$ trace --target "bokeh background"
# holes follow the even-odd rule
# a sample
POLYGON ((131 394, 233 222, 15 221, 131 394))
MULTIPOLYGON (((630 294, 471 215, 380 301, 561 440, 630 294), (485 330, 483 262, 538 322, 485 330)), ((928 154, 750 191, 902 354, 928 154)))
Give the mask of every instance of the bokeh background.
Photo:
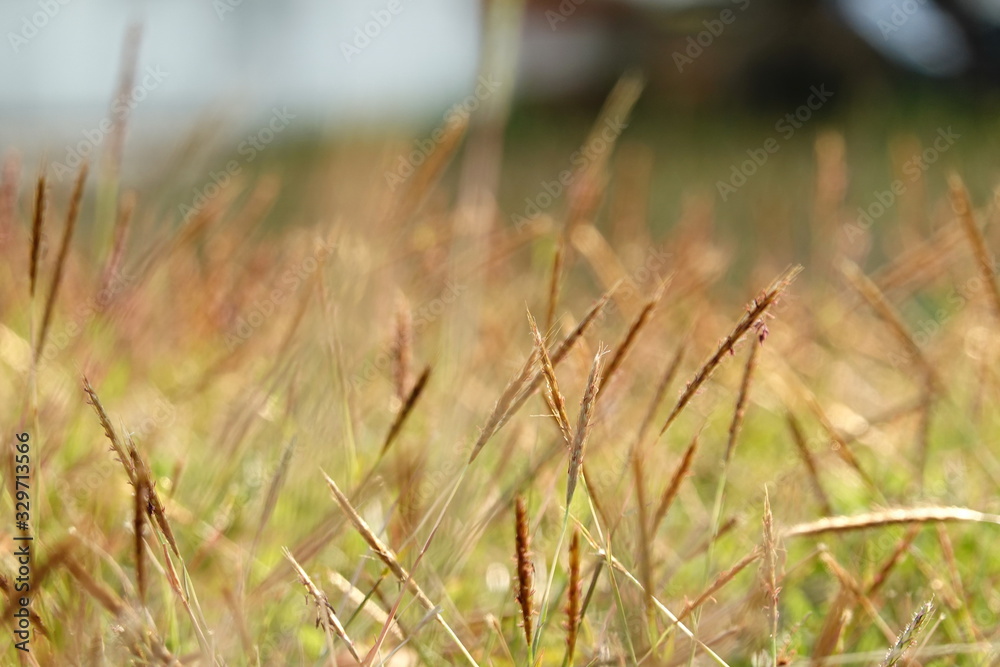
MULTIPOLYGON (((457 108, 473 112, 466 153, 485 155, 477 177, 491 197, 496 224, 509 224, 527 211, 580 147, 610 90, 624 71, 638 72, 647 84, 619 144, 609 202, 632 195, 618 186, 639 184, 650 226, 662 229, 691 216, 714 220, 735 240, 736 268, 752 260, 752 236, 768 235, 768 250, 791 262, 809 254, 811 198, 786 195, 815 188, 817 138, 838 132, 849 174, 841 207, 856 217, 944 130, 957 138, 924 169, 928 202, 943 192, 945 171, 960 163, 975 200, 988 196, 998 174, 989 161, 998 149, 1000 94, 1000 4, 994 0, 559 0, 478 3, 455 0, 267 3, 253 0, 183 0, 175 2, 13 0, 0 7, 5 42, 0 52, 0 141, 38 162, 65 163, 75 153, 106 151, 101 125, 120 112, 113 102, 125 60, 136 57, 122 180, 180 223, 185 209, 223 165, 236 158, 245 176, 280 170, 285 190, 273 219, 310 213, 295 209, 295 183, 342 156, 352 174, 371 174, 372 191, 339 192, 344 212, 363 218, 411 151, 420 149, 457 108), (780 148, 733 194, 721 187, 772 136, 780 148), (290 119, 263 151, 239 151, 245 140, 264 128, 278 109, 290 119), (777 125, 807 102, 814 87, 831 93, 800 127, 777 125)), ((921 224, 903 208, 891 211, 873 231, 876 238, 902 244, 900 226, 921 224)), ((444 181, 460 182, 462 160, 455 160, 444 181)))
MULTIPOLYGON (((522 652, 511 587, 514 495, 528 495, 540 557, 560 559, 556 538, 566 471, 562 442, 531 389, 510 393, 531 347, 524 307, 560 341, 581 321, 593 325, 567 352, 558 380, 574 414, 602 341, 630 351, 616 376, 604 375, 586 456, 597 499, 618 516, 614 549, 674 606, 692 599, 723 569, 758 547, 766 492, 780 526, 901 507, 958 505, 998 514, 996 323, 1000 302, 988 253, 999 245, 1000 5, 991 0, 493 0, 286 0, 5 0, 0 6, 0 271, 0 400, 40 447, 38 524, 50 577, 36 607, 55 631, 40 664, 62 664, 88 651, 116 665, 164 650, 203 658, 168 576, 153 574, 147 607, 139 585, 143 550, 123 528, 143 513, 101 433, 129 432, 150 464, 199 597, 221 654, 236 663, 298 664, 324 656, 325 642, 280 550, 287 545, 312 572, 353 574, 358 591, 375 591, 385 575, 329 498, 320 468, 330 473, 411 567, 439 502, 453 503, 418 573, 476 655, 492 655, 489 618, 503 619, 500 636, 522 652), (470 467, 463 449, 503 418, 510 425, 470 467), (775 322, 751 316, 719 343, 758 298, 774 305, 775 322), (794 263, 807 268, 794 283, 759 291, 794 263), (619 280, 626 283, 592 320, 583 313, 619 280), (45 170, 48 208, 32 206, 38 170, 45 170), (652 435, 672 403, 677 424, 659 441, 652 435), (726 477, 743 403, 749 401, 737 457, 726 477), (526 407, 514 416, 493 410, 517 394, 526 407), (99 396, 111 416, 104 427, 87 404, 99 396), (641 496, 666 498, 650 523, 641 496), (95 598, 89 577, 121 596, 95 598), (760 348, 758 370, 741 355, 760 348)), ((873 664, 925 599, 940 599, 948 620, 928 633, 932 647, 964 656, 995 650, 1000 604, 995 527, 885 528, 878 515, 862 524, 880 531, 793 541, 779 599, 789 651, 822 657, 843 646, 873 664), (833 558, 880 592, 877 614, 850 613, 833 558)), ((754 565, 712 599, 697 631, 728 655, 779 654, 762 609, 778 600, 772 561, 769 590, 754 565)), ((625 645, 662 635, 647 616, 614 617, 650 601, 631 588, 624 605, 603 572, 579 657, 625 659, 625 645)), ((450 662, 454 641, 422 631, 424 610, 410 605, 401 615, 433 665, 450 662)), ((368 646, 384 623, 359 615, 350 631, 368 646)), ((395 595, 386 579, 376 603, 390 610, 395 595)), ((563 646, 553 622, 545 642, 563 646)), ((682 644, 678 664, 695 664, 682 644)))

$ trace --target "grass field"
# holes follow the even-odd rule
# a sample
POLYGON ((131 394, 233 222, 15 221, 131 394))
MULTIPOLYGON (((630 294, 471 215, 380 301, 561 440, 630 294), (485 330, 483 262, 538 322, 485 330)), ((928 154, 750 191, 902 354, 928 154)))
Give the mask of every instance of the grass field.
MULTIPOLYGON (((649 117, 595 145, 608 120, 626 118, 634 100, 627 81, 614 92, 589 132, 571 123, 546 145, 539 130, 515 118, 507 154, 472 152, 504 173, 500 205, 483 192, 463 122, 448 124, 436 147, 407 173, 394 172, 413 146, 411 139, 366 150, 339 147, 290 165, 279 148, 250 170, 197 184, 204 201, 182 217, 177 206, 193 201, 189 177, 138 193, 121 190, 113 157, 61 183, 38 180, 32 158, 7 157, 1 185, 0 396, 3 406, 2 580, 9 637, 0 650, 4 664, 373 664, 582 665, 997 664, 1000 563, 997 342, 1000 326, 996 168, 986 157, 1000 135, 968 122, 954 151, 934 118, 878 143, 879 125, 834 118, 801 128, 729 198, 717 187, 774 133, 769 121, 715 142, 703 165, 656 155, 649 117), (925 170, 911 162, 936 149, 925 170)), ((687 157, 685 131, 674 127, 666 144, 687 157)))

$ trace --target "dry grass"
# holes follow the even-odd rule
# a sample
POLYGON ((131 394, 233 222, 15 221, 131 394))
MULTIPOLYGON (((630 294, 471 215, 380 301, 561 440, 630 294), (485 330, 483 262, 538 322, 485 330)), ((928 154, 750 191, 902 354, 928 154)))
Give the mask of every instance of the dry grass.
MULTIPOLYGON (((41 324, 36 345, 35 358, 41 357, 44 348, 56 301, 62 281, 70 248, 70 243, 77 223, 88 170, 88 166, 85 162, 80 169, 71 196, 66 220, 47 297, 45 302, 41 324)), ((33 241, 31 254, 33 263, 32 270, 32 278, 37 274, 34 264, 37 254, 36 242, 33 241)), ((40 183, 41 188, 44 193, 44 184, 40 183)), ((38 208, 43 209, 43 205, 38 208)))
MULTIPOLYGON (((565 201, 519 230, 503 222, 505 198, 451 172, 468 168, 465 120, 446 127, 435 153, 395 190, 376 177, 386 166, 362 150, 312 165, 300 183, 246 173, 183 224, 161 206, 171 190, 118 194, 118 148, 88 186, 85 169, 66 187, 42 176, 22 187, 19 160, 6 158, 0 184, 0 247, 11 279, 0 282, 0 357, 5 424, 32 435, 33 654, 2 648, 3 662, 33 664, 705 665, 877 663, 879 659, 946 664, 982 663, 1000 640, 996 598, 1000 525, 997 402, 996 206, 974 209, 981 189, 938 178, 938 195, 921 213, 928 226, 898 239, 878 229, 879 253, 835 241, 853 194, 850 133, 823 133, 816 145, 816 193, 804 203, 812 216, 810 253, 757 246, 751 269, 734 260, 727 234, 711 226, 729 213, 692 194, 678 222, 641 219, 654 173, 650 155, 630 143, 575 171, 565 201), (67 213, 50 250, 44 240, 61 201, 67 213), (644 266, 650 257, 669 258, 658 270, 644 266), (826 271, 841 266, 846 284, 826 271)), ((629 76, 617 85, 589 137, 598 137, 605 121, 630 114, 641 85, 629 76)), ((0 562, 0 588, 8 620, 17 605, 17 562, 9 552, 0 562)), ((12 517, 17 460, 9 449, 0 460, 5 485, 4 516, 12 517)), ((0 521, 6 540, 26 531, 0 521)), ((281 171, 278 155, 258 167, 281 171)))
POLYGON ((516 500, 515 509, 516 544, 517 578, 516 598, 521 612, 521 622, 527 647, 532 645, 534 621, 534 566, 531 559, 530 544, 530 530, 528 524, 527 512, 524 498, 519 496, 516 500))

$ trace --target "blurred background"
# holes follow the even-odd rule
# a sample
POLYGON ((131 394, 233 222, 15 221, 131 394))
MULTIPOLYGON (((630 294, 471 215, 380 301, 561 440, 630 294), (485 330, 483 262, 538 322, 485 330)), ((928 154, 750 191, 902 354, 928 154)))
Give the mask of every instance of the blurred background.
MULTIPOLYGON (((641 207, 653 227, 698 215, 738 229, 769 230, 793 246, 810 214, 810 197, 786 198, 787 193, 814 187, 817 139, 831 130, 841 137, 843 158, 849 166, 844 209, 858 214, 901 173, 902 166, 947 134, 951 142, 919 165, 931 192, 942 191, 948 165, 962 164, 975 199, 989 196, 998 177, 993 157, 1000 135, 1000 2, 993 0, 543 0, 474 3, 457 0, 356 0, 352 2, 228 0, 145 1, 9 0, 0 9, 5 43, 0 56, 0 140, 33 161, 69 165, 85 153, 101 152, 108 122, 128 118, 122 177, 127 186, 156 192, 163 210, 183 220, 183 206, 234 159, 244 175, 279 169, 286 187, 309 169, 348 153, 351 173, 369 174, 383 189, 438 142, 434 137, 457 116, 472 119, 465 152, 495 155, 498 165, 480 177, 496 200, 498 221, 523 217, 579 150, 615 81, 629 70, 645 78, 644 91, 615 150, 626 178, 648 184, 641 207), (123 62, 135 58, 127 99, 111 101, 121 88, 123 62), (769 164, 740 166, 765 149, 769 164)), ((374 191, 355 203, 360 213, 380 194, 374 191)), ((451 166, 451 179, 460 180, 461 167, 451 166)))
POLYGON ((521 44, 499 44, 506 57, 517 57, 517 99, 555 104, 602 98, 623 69, 639 68, 649 76, 651 94, 666 107, 700 107, 729 104, 778 105, 797 101, 802 89, 821 81, 846 94, 887 96, 907 88, 951 86, 953 90, 982 90, 1000 84, 1000 1, 980 0, 530 0, 525 4, 428 0, 411 9, 407 0, 362 0, 332 4, 317 0, 271 3, 249 0, 188 0, 132 3, 121 0, 11 0, 4 3, 3 111, 45 121, 103 110, 114 88, 126 25, 135 22, 145 26, 140 62, 167 74, 144 107, 147 114, 167 111, 180 124, 213 105, 230 104, 244 113, 261 112, 274 103, 291 104, 314 121, 410 118, 438 110, 466 94, 476 77, 491 6, 516 23, 521 44))

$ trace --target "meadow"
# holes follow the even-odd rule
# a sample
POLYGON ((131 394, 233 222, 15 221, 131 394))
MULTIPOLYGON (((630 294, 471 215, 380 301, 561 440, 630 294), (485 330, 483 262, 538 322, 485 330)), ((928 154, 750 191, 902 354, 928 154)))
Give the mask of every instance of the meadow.
MULTIPOLYGON (((630 119, 639 84, 626 77, 597 113, 550 136, 518 115, 510 129, 523 139, 499 151, 465 151, 478 127, 459 117, 422 136, 313 150, 305 160, 277 144, 253 163, 231 154, 191 176, 132 191, 124 187, 120 149, 58 181, 31 156, 7 153, 0 178, 0 382, 5 442, 0 526, 5 664, 744 665, 996 665, 1000 531, 997 346, 1000 323, 996 167, 988 161, 996 130, 928 117, 882 141, 869 141, 881 120, 819 119, 784 137, 770 121, 690 151, 702 135, 674 125, 665 144, 686 159, 657 155, 650 118, 630 119), (490 194, 490 168, 505 174, 498 200, 490 194)), ((107 145, 120 146, 125 129, 115 127, 107 145)))

